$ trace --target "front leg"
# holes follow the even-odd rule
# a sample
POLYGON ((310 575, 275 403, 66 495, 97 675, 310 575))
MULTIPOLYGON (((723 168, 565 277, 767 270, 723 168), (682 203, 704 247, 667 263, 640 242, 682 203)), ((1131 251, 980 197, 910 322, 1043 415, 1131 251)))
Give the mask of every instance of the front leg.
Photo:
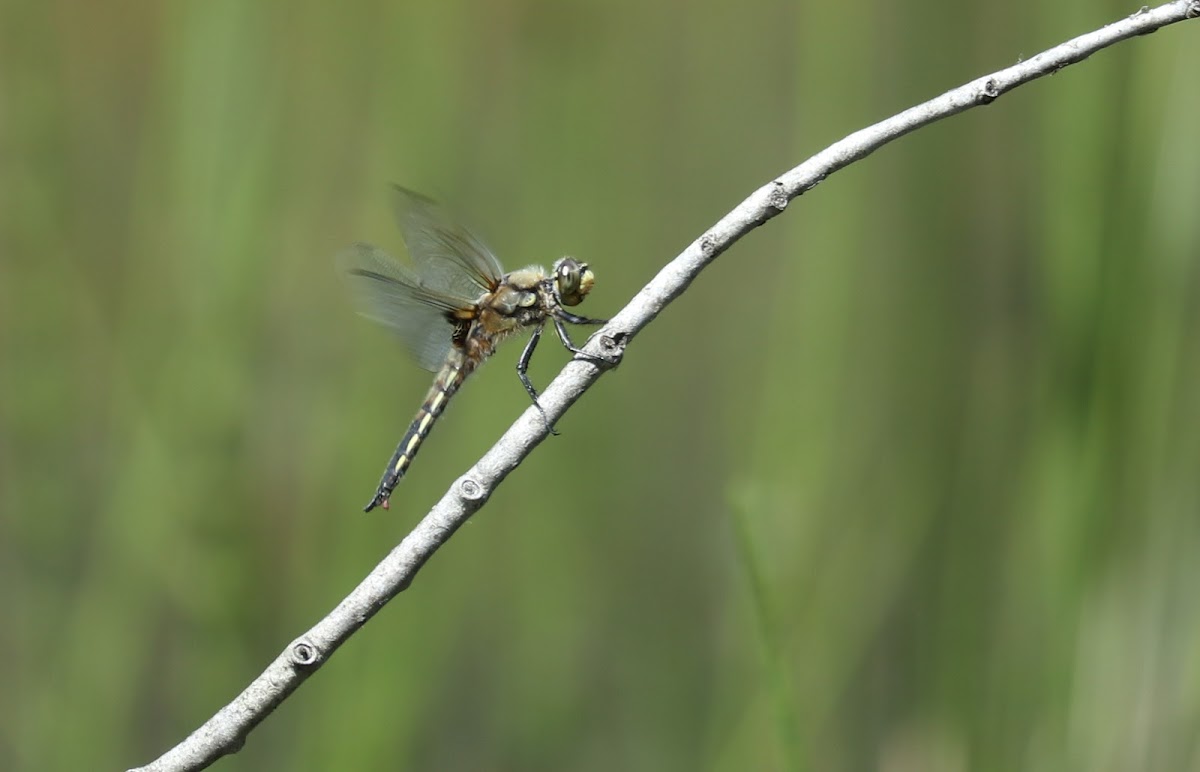
POLYGON ((564 309, 560 308, 555 315, 556 318, 569 323, 579 325, 599 325, 606 324, 609 320, 594 319, 575 315, 569 312, 564 309))
POLYGON ((598 325, 607 323, 606 320, 599 320, 577 317, 566 312, 562 312, 552 318, 557 333, 563 346, 573 353, 594 361, 599 361, 604 358, 587 353, 573 343, 563 321, 578 324, 598 325))

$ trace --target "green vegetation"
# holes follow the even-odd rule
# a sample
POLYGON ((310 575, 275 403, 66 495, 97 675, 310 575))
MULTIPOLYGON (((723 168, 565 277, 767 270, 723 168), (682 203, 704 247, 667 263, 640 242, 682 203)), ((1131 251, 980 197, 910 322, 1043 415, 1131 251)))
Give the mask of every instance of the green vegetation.
MULTIPOLYGON (((1200 763, 1200 216, 1199 27, 1191 24, 1137 39, 894 144, 831 178, 718 260, 564 419, 559 429, 401 595, 257 731, 219 770, 1184 770, 1200 763)), ((672 256, 753 189, 846 133, 1135 9, 1123 4, 836 4, 754 0, 748 3, 247 3, 0 4, 0 770, 119 769, 148 761, 195 729, 350 589, 527 405, 512 342, 457 397, 384 512, 359 512, 430 382, 383 330, 356 316, 332 262, 339 249, 363 239, 400 251, 386 188, 393 180, 450 201, 513 268, 570 253, 592 264, 598 282, 582 313, 610 316, 672 256)), ((530 372, 544 386, 567 357, 544 341, 530 372)))

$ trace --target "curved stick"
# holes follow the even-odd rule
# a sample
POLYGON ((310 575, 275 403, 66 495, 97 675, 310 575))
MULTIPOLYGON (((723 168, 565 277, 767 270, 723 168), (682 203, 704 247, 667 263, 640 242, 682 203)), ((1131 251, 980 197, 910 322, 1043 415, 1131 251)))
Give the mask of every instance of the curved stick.
POLYGON ((397 547, 327 616, 291 643, 246 689, 187 738, 152 763, 129 772, 161 772, 203 769, 224 755, 238 751, 251 730, 275 708, 395 595, 407 588, 421 567, 486 501, 499 484, 547 435, 547 429, 607 370, 618 362, 626 344, 686 288, 705 266, 750 231, 783 211, 789 202, 836 171, 913 130, 976 106, 986 105, 1013 88, 1059 70, 1113 44, 1200 15, 1200 0, 1179 0, 1152 9, 1144 8, 1127 18, 1068 41, 1013 66, 979 78, 842 139, 753 193, 669 263, 606 325, 584 345, 587 356, 570 361, 540 397, 549 423, 531 406, 481 459, 463 475, 397 547))

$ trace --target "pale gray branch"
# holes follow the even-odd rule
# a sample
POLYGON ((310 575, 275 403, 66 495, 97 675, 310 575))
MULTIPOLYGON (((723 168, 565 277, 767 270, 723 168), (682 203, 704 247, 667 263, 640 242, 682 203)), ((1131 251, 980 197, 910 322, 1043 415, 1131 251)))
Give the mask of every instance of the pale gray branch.
MULTIPOLYGON (((1055 72, 1119 41, 1200 15, 1200 0, 1179 0, 1152 9, 1144 8, 1127 18, 1071 40, 1003 70, 979 78, 842 139, 753 193, 662 269, 585 347, 603 360, 598 363, 579 358, 570 362, 544 392, 541 402, 551 421, 555 421, 620 357, 626 344, 690 284, 704 267, 744 235, 782 211, 791 200, 821 182, 825 177, 913 130, 972 107, 986 105, 1016 86, 1055 72)), ((460 478, 409 535, 326 617, 294 641, 246 689, 185 740, 140 770, 151 772, 203 769, 223 755, 238 751, 249 732, 331 656, 342 643, 411 582, 421 567, 440 546, 484 504, 496 487, 547 436, 546 424, 532 406, 521 416, 486 455, 460 478)))

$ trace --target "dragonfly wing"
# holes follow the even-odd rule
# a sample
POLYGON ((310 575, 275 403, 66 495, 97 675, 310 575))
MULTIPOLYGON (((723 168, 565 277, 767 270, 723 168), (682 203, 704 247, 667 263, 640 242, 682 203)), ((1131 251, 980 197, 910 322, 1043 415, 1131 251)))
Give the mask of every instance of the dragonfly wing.
POLYGON ((436 371, 441 367, 452 345, 452 329, 447 313, 471 307, 476 300, 472 297, 457 297, 429 287, 416 273, 380 249, 368 244, 357 244, 340 254, 338 260, 363 315, 395 330, 414 359, 425 370, 436 371))
POLYGON ((499 261, 483 242, 452 218, 440 204, 418 193, 399 186, 394 186, 396 218, 411 257, 424 286, 458 297, 468 297, 475 301, 482 293, 493 291, 504 273, 499 261))

